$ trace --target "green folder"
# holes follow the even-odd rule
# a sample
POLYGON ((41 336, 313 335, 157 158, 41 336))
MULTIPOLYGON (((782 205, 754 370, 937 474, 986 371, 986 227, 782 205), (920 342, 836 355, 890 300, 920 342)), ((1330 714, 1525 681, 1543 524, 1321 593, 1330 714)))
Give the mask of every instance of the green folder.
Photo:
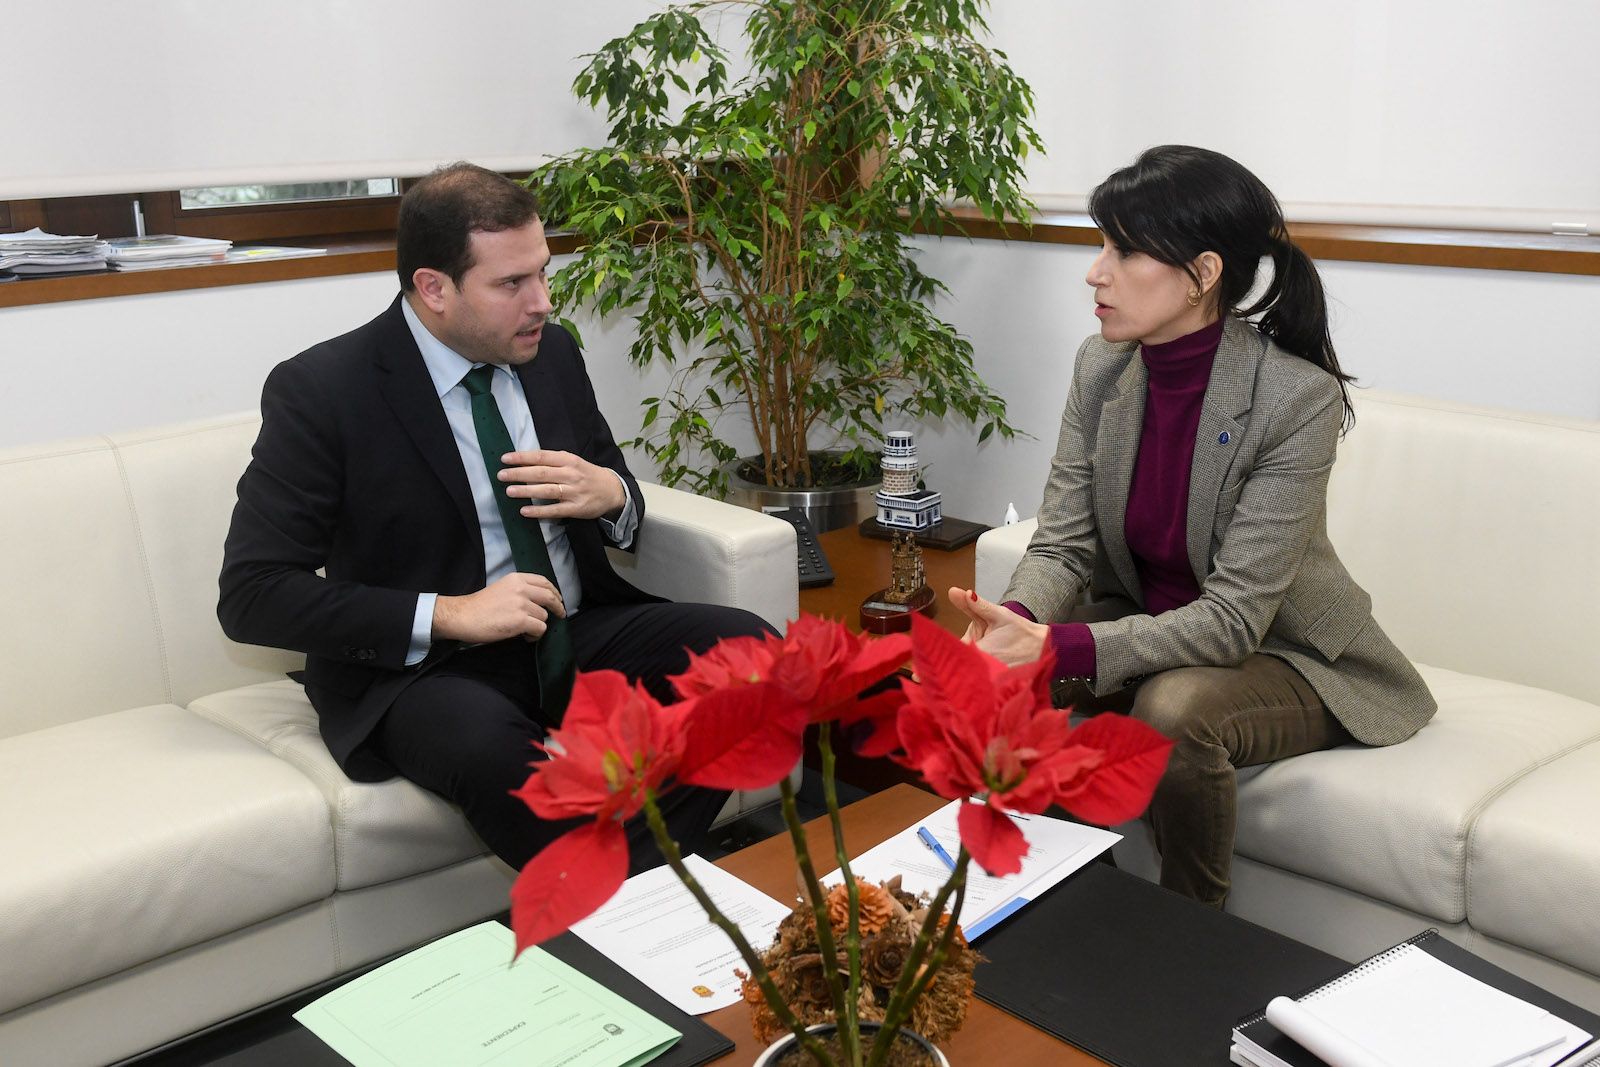
POLYGON ((334 990, 294 1014, 296 1019, 357 1067, 479 1067, 635 1067, 650 1061, 678 1042, 681 1033, 544 950, 530 948, 513 965, 514 937, 505 926, 490 920, 425 945, 334 990))

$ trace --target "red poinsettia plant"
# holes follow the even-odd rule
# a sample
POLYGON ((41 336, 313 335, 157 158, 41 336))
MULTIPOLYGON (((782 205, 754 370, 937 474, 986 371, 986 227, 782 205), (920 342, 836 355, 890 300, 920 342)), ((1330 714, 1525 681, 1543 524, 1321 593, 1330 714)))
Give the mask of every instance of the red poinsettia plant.
POLYGON ((657 802, 673 788, 756 789, 778 785, 804 891, 819 958, 839 963, 822 969, 844 1059, 852 1067, 883 1064, 894 1036, 947 959, 965 948, 958 927, 969 865, 975 861, 993 876, 1017 872, 1029 847, 1023 833, 1005 813, 1038 814, 1055 805, 1089 822, 1110 826, 1143 812, 1166 765, 1171 743, 1144 723, 1109 713, 1072 726, 1067 712, 1050 706, 1050 652, 1034 663, 1009 668, 918 615, 909 634, 873 639, 853 634, 840 623, 802 615, 779 637, 729 639, 699 657, 672 683, 682 700, 665 706, 615 672, 580 673, 566 716, 518 794, 541 819, 593 818, 549 844, 524 867, 511 890, 512 921, 519 951, 561 933, 602 906, 624 882, 630 864, 623 822, 642 812, 667 863, 738 949, 766 1009, 819 1063, 836 1064, 784 997, 765 962, 687 870, 657 802), (851 872, 840 819, 834 771, 836 735, 863 755, 884 756, 918 772, 929 790, 963 802, 957 820, 961 844, 951 876, 917 914, 921 923, 880 1014, 882 1039, 867 1047, 858 1036, 862 998, 862 888, 851 872), (824 791, 842 882, 831 905, 808 850, 790 778, 810 726, 816 726, 824 791), (909 660, 915 676, 887 689, 878 684, 909 660))

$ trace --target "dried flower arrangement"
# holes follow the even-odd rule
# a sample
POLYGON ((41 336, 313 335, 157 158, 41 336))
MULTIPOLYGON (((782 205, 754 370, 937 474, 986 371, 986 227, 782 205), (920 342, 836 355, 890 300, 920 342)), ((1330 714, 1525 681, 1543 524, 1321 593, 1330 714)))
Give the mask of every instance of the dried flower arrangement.
MULTIPOLYGON (((856 879, 860 938, 860 992, 857 999, 857 1019, 862 1022, 884 1022, 893 991, 905 974, 914 949, 916 937, 928 915, 929 896, 905 893, 898 877, 880 885, 856 879)), ((823 953, 818 942, 816 915, 808 904, 800 904, 780 925, 772 945, 762 954, 762 962, 797 1019, 806 1026, 837 1020, 823 953)), ((955 1033, 964 1022, 973 987, 973 971, 980 957, 958 930, 949 952, 922 996, 913 1004, 907 1026, 937 1044, 955 1033)), ((739 970, 757 1038, 770 1043, 790 1031, 767 1004, 758 980, 739 970)), ((842 942, 849 928, 849 894, 843 884, 829 890, 826 910, 836 944, 842 942)), ((834 955, 833 971, 848 978, 848 960, 834 955)))

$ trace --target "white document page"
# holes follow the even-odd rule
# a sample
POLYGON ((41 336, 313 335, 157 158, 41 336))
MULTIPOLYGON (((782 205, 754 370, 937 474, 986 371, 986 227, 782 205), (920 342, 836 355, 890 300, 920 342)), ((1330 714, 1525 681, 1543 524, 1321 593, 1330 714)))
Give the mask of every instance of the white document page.
MULTIPOLYGON (((1108 830, 1041 815, 1010 815, 1025 836, 1029 847, 1018 873, 1000 878, 987 875, 976 862, 969 864, 966 894, 960 924, 967 939, 975 940, 1114 844, 1121 836, 1108 830)), ((919 827, 927 829, 952 858, 961 846, 956 821, 960 802, 953 802, 850 861, 854 875, 870 882, 883 882, 898 874, 902 876, 902 888, 909 893, 935 893, 949 877, 950 869, 917 835, 919 827)), ((838 884, 842 878, 836 869, 822 880, 829 885, 838 884)))
POLYGON ((507 928, 492 920, 425 945, 326 994, 293 1016, 356 1067, 486 1067, 517 1063, 518 1067, 639 1067, 679 1040, 677 1031, 543 950, 531 947, 513 963, 514 935, 507 928))
MULTIPOLYGON (((573 926, 572 931, 686 1013, 698 1015, 735 1003, 741 997, 739 980, 733 969, 746 967, 729 937, 709 920, 705 911, 665 864, 628 879, 612 899, 597 912, 573 926)), ((779 923, 791 909, 699 856, 689 856, 684 864, 758 953, 771 945, 779 923)))
POLYGON ((1415 1067, 1549 1067, 1582 1046, 1591 1035, 1537 1007, 1467 975, 1417 947, 1404 944, 1371 964, 1295 1002, 1280 997, 1268 1006, 1267 1018, 1273 1025, 1336 1067, 1344 1062, 1415 1067), (1354 1059, 1341 1059, 1340 1041, 1354 1045, 1354 1059))

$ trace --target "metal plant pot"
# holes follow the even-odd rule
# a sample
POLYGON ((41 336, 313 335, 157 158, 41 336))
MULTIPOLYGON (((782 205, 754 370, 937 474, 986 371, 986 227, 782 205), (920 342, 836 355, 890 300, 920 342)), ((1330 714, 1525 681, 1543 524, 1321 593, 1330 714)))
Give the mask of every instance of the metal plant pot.
MULTIPOLYGON (((797 1055, 798 1042, 792 1034, 785 1034, 768 1047, 754 1063, 752 1067, 772 1067, 788 1056, 792 1063, 797 1055)), ((907 1029, 900 1029, 901 1042, 912 1048, 918 1048, 926 1054, 926 1062, 932 1067, 951 1067, 942 1051, 922 1037, 907 1029)), ((815 1025, 807 1028, 808 1032, 823 1037, 830 1036, 836 1028, 832 1023, 815 1025)), ((860 1029, 863 1035, 875 1035, 881 1025, 873 1022, 861 1023, 860 1029)))
POLYGON ((754 510, 769 511, 797 508, 804 512, 814 532, 819 533, 851 525, 876 513, 874 496, 881 485, 881 478, 877 476, 839 487, 799 489, 769 487, 763 483, 749 481, 739 475, 739 468, 746 463, 760 464, 760 457, 747 457, 734 461, 725 468, 729 477, 728 501, 754 510))

